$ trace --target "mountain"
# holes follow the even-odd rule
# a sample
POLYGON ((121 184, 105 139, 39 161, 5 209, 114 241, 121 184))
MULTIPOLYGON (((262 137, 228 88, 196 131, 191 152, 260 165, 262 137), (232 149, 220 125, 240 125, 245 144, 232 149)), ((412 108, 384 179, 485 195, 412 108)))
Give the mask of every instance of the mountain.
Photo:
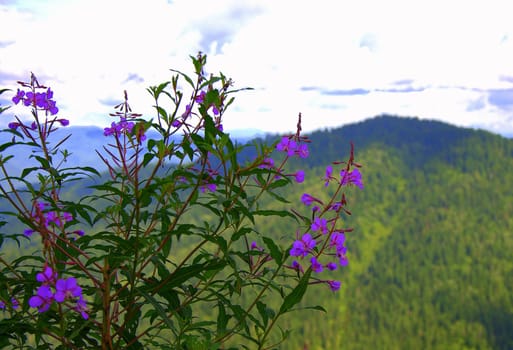
MULTIPOLYGON (((364 190, 353 187, 347 189, 348 206, 353 215, 342 218, 355 230, 347 234, 349 265, 336 273, 343 283, 340 292, 334 293, 321 285, 314 285, 308 290, 303 305, 323 305, 328 313, 310 311, 293 313, 279 325, 294 330, 282 347, 286 349, 513 349, 513 175, 513 140, 480 130, 460 128, 440 122, 384 115, 347 126, 310 133, 310 156, 304 160, 294 160, 289 167, 308 169, 306 181, 283 194, 297 210, 306 210, 298 199, 303 192, 314 194, 327 190, 322 179, 325 167, 333 162, 347 159, 351 141, 355 147, 355 160, 362 164, 364 190)), ((271 232, 288 245, 296 235, 296 222, 281 221, 263 220, 257 222, 259 231, 271 232)), ((82 148, 91 152, 104 137, 100 130, 82 140, 82 148)), ((281 205, 270 199, 261 207, 281 205)), ((269 136, 266 141, 276 140, 269 136)))
MULTIPOLYGON (((351 190, 347 200, 354 215, 347 221, 356 228, 348 237, 350 263, 342 276, 344 288, 336 297, 325 291, 312 291, 308 296, 310 303, 322 299, 328 311, 326 316, 320 314, 299 322, 292 320, 289 324, 301 332, 301 336, 295 337, 289 348, 328 349, 513 349, 513 193, 513 141, 485 131, 459 128, 439 122, 389 116, 381 116, 341 128, 315 132, 309 135, 312 141, 308 166, 322 176, 322 168, 331 160, 344 160, 350 142, 354 142, 356 160, 363 165, 364 191, 351 190)), ((323 186, 319 178, 305 184, 305 192, 312 193, 323 186)))

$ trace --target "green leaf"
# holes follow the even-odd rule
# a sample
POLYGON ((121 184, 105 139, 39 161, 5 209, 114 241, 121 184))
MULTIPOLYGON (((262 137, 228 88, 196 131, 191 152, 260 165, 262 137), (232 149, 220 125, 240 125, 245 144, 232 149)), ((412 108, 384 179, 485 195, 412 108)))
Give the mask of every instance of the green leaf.
POLYGON ((241 228, 231 236, 230 240, 233 242, 237 241, 239 239, 249 233, 253 231, 252 228, 247 227, 243 227, 241 228))
POLYGON ((192 80, 185 74, 177 70, 171 69, 169 70, 176 73, 177 73, 185 79, 189 84, 190 85, 194 88, 194 84, 192 80))
POLYGON ((295 305, 301 301, 307 289, 311 273, 311 269, 309 269, 302 277, 298 284, 291 292, 291 293, 286 296, 281 306, 279 312, 279 316, 291 310, 295 305))
POLYGON ((10 147, 14 146, 18 144, 17 142, 7 142, 0 145, 0 152, 2 152, 9 148, 10 147))
POLYGON ((162 307, 158 301, 149 294, 140 289, 136 287, 135 286, 135 291, 144 297, 148 302, 152 304, 160 316, 161 319, 175 335, 176 336, 177 336, 177 332, 173 323, 171 319, 167 316, 166 312, 162 307))
POLYGON ((170 276, 169 280, 166 284, 166 288, 173 288, 180 285, 188 280, 192 278, 201 278, 202 274, 201 273, 205 271, 215 269, 219 269, 223 268, 226 264, 226 262, 219 260, 215 261, 210 261, 207 263, 197 264, 180 268, 174 271, 170 276))
POLYGON ((169 81, 162 83, 157 86, 153 86, 148 89, 155 99, 158 99, 159 96, 162 92, 171 82, 169 81))
POLYGON ((266 328, 268 323, 269 318, 274 318, 275 314, 273 310, 267 307, 267 305, 260 301, 257 301, 256 305, 259 313, 262 319, 264 328, 266 328))
POLYGON ((291 202, 289 201, 283 197, 273 192, 269 191, 267 193, 275 199, 283 203, 287 203, 287 204, 291 202))
POLYGON ((291 213, 287 211, 283 210, 259 210, 252 213, 255 215, 270 216, 291 217, 297 220, 297 218, 291 213))
POLYGON ((40 163, 42 168, 45 169, 46 169, 50 168, 50 164, 51 160, 52 159, 48 160, 40 156, 34 156, 35 159, 40 163))
POLYGON ((268 187, 268 189, 274 189, 286 186, 288 184, 291 182, 290 179, 285 177, 286 178, 279 179, 272 182, 268 187))
POLYGON ((215 126, 213 119, 208 115, 204 115, 204 119, 205 139, 209 145, 213 144, 215 140, 216 134, 217 136, 220 132, 215 126))
POLYGON ((15 156, 12 155, 8 155, 4 157, 5 156, 0 155, 0 164, 4 164, 8 162, 8 161, 15 156))
POLYGON ((281 265, 283 260, 283 253, 270 237, 263 237, 262 239, 268 248, 270 252, 271 257, 276 261, 278 265, 281 265))
POLYGON ((217 320, 217 336, 218 338, 225 334, 227 325, 229 318, 226 313, 225 307, 221 301, 218 301, 218 311, 219 309, 217 320))

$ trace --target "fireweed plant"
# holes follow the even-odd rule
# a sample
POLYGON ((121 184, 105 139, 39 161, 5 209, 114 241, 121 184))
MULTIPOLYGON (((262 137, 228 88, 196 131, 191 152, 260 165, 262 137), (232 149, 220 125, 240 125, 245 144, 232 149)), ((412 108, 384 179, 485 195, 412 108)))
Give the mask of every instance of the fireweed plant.
POLYGON ((193 56, 194 78, 175 70, 171 80, 148 89, 154 100, 155 115, 153 119, 144 119, 129 107, 127 93, 111 115, 115 119, 103 130, 109 144, 96 152, 109 171, 101 175, 92 167, 66 167, 66 160, 71 156, 63 147, 68 136, 55 140, 55 130, 69 126, 69 120, 57 116, 59 111, 51 88, 41 85, 33 74, 29 82, 21 82, 11 102, 31 109, 30 118, 15 117, 4 131, 11 139, 0 147, 0 194, 4 207, 0 244, 3 248, 23 246, 24 256, 0 250, 0 346, 9 348, 66 349, 169 349, 274 348, 286 339, 289 332, 276 327, 279 318, 297 308, 309 286, 339 290, 341 282, 329 277, 331 272, 347 264, 345 234, 352 229, 342 227, 342 216, 349 214, 344 188, 353 185, 363 188, 359 165, 355 163, 352 145, 349 160, 329 165, 320 183, 331 187, 331 197, 325 193, 303 194, 290 209, 278 210, 262 207, 262 198, 269 196, 283 207, 291 205, 280 193, 281 188, 302 183, 306 175, 304 170, 288 171, 288 160, 309 157, 308 138, 302 135, 300 114, 296 134, 285 136, 272 145, 258 144, 238 146, 223 129, 223 116, 233 101, 232 81, 223 75, 205 75, 206 55, 193 56), (258 218, 295 218, 298 227, 284 246, 268 233, 258 231, 258 218), (8 172, 8 162, 25 154, 35 164, 16 174, 8 172), (64 194, 72 185, 82 184, 92 180, 88 194, 70 202, 64 194), (255 147, 257 156, 250 160, 240 158, 245 147, 255 147), (20 232, 12 232, 13 227, 21 227, 20 232))

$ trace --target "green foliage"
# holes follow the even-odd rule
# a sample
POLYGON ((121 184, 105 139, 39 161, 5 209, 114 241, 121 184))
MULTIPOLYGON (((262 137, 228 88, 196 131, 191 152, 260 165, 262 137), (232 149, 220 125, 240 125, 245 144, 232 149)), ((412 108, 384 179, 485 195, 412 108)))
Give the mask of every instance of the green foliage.
MULTIPOLYGON (((351 191, 350 207, 359 215, 347 218, 349 225, 355 228, 355 233, 348 234, 350 263, 342 273, 343 289, 334 297, 324 290, 307 291, 304 303, 310 305, 323 299, 327 313, 300 313, 282 323, 302 336, 292 338, 283 345, 283 349, 297 349, 306 346, 311 349, 511 349, 513 345, 513 300, 511 291, 513 287, 513 259, 510 253, 513 248, 512 198, 513 194, 513 141, 487 132, 454 127, 438 122, 388 116, 383 116, 338 129, 315 132, 309 136, 311 140, 310 172, 323 177, 322 161, 339 153, 335 143, 354 141, 358 146, 357 157, 364 165, 366 191, 351 191)), ((317 180, 306 180, 303 189, 307 192, 319 185, 317 180)), ((275 231, 278 236, 287 229, 284 221, 275 231)), ((285 198, 297 197, 298 193, 285 194, 285 198)), ((259 229, 267 230, 268 224, 260 223, 259 229)))
MULTIPOLYGON (((0 146, 1 152, 26 145, 34 148, 27 154, 20 152, 14 157, 26 157, 27 165, 19 176, 10 174, 5 166, 14 156, 0 155, 0 197, 4 214, 9 218, 2 223, 0 262, 0 347, 75 349, 89 348, 120 349, 170 348, 177 349, 217 349, 244 344, 245 348, 276 348, 289 337, 289 331, 277 327, 282 318, 297 310, 310 286, 316 284, 335 289, 329 280, 314 275, 307 261, 302 268, 292 265, 290 247, 296 236, 290 231, 281 240, 254 227, 258 221, 293 220, 298 231, 310 232, 310 220, 298 210, 282 205, 288 202, 281 195, 298 179, 285 167, 291 158, 300 154, 293 149, 281 157, 279 167, 269 166, 265 162, 274 151, 275 146, 257 145, 257 156, 250 159, 240 156, 244 148, 235 144, 222 129, 222 117, 233 100, 232 82, 222 74, 206 77, 203 72, 207 57, 200 54, 192 59, 196 75, 194 79, 179 71, 170 81, 147 89, 155 101, 155 118, 147 121, 129 107, 127 93, 111 115, 118 119, 103 131, 112 142, 96 152, 109 171, 101 175, 92 167, 65 168, 68 151, 62 148, 69 136, 53 141, 57 128, 67 126, 69 121, 59 118, 51 89, 41 85, 33 74, 30 82, 22 83, 12 101, 31 108, 33 120, 26 122, 17 117, 4 132, 13 135, 12 141, 0 146), (191 97, 183 108, 184 91, 179 88, 181 78, 187 83, 191 97), (19 257, 8 250, 16 243, 23 248, 19 257), (79 191, 78 199, 70 191, 79 191)), ((318 247, 304 252, 317 258, 333 256, 328 246, 331 235, 339 228, 341 207, 335 211, 331 206, 345 197, 343 181, 334 178, 336 190, 325 199, 325 204, 317 216, 330 219, 330 232, 316 233, 318 247)), ((299 134, 300 124, 297 134, 280 141, 292 148, 308 140, 299 134)), ((352 153, 344 167, 347 172, 354 167, 352 153)), ((311 310, 325 310, 318 306, 310 306, 311 310)))

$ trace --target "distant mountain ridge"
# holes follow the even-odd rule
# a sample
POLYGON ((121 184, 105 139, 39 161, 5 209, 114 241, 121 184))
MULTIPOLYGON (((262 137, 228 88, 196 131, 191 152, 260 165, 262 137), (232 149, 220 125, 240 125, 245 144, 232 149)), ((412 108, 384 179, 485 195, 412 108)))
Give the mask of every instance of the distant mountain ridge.
MULTIPOLYGON (((61 127, 52 134, 51 141, 54 145, 65 137, 71 135, 63 144, 61 149, 66 149, 71 155, 68 159, 65 165, 66 167, 89 166, 93 167, 99 171, 103 171, 107 170, 106 166, 97 155, 96 150, 103 152, 103 148, 113 141, 112 137, 105 137, 103 128, 95 126, 70 126, 68 127, 61 127)), ((244 143, 262 133, 256 129, 243 129, 229 132, 233 139, 240 143, 244 143)), ((20 157, 15 157, 8 162, 7 168, 17 174, 19 174, 21 170, 27 166, 27 160, 20 157)), ((12 135, 8 133, 0 133, 0 144, 12 141, 12 135)), ((148 136, 158 137, 155 132, 150 132, 148 136)), ((8 150, 5 154, 11 154, 8 150)))

